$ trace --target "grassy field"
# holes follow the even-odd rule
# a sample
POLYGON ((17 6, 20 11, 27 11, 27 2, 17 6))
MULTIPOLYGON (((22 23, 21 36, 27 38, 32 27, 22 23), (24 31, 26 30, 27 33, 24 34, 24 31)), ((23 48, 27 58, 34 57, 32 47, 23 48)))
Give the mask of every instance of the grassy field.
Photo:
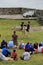
MULTIPOLYGON (((12 27, 20 26, 21 22, 24 21, 26 25, 28 21, 28 20, 0 20, 0 33, 2 36, 1 36, 0 41, 2 41, 2 39, 6 39, 7 42, 10 40, 11 40, 11 36, 13 34, 13 30, 11 30, 12 27)), ((24 39, 22 35, 22 32, 17 32, 17 34, 18 34, 19 38, 18 38, 18 41, 19 41, 23 39, 24 40, 24 42, 27 42, 29 40, 29 41, 32 41, 32 42, 35 41, 37 36, 39 36, 40 33, 40 36, 42 36, 42 33, 39 32, 37 33, 36 31, 35 33, 31 33, 29 34, 29 39, 27 33, 26 33, 26 38, 24 39), (36 35, 34 36, 34 35, 36 35), (38 34, 39 33, 39 34, 38 34)), ((40 25, 37 23, 37 21, 34 21, 34 20, 30 21, 30 24, 31 26, 34 26, 36 27, 40 25)), ((38 39, 39 39, 39 38, 38 39)), ((39 41, 39 40, 38 40, 39 41)))
MULTIPOLYGON (((29 20, 8 20, 0 19, 0 33, 1 35, 0 40, 0 44, 1 42, 4 38, 7 42, 12 39, 12 35, 14 30, 11 30, 11 28, 16 26, 20 26, 21 22, 25 21, 23 22, 25 22, 25 25, 28 21, 29 20)), ((20 58, 16 61, 0 61, 0 64, 3 65, 43 65, 43 54, 39 53, 40 54, 35 54, 31 56, 29 61, 24 61, 20 60, 20 58)), ((24 38, 23 39, 22 32, 18 31, 17 33, 18 37, 18 41, 19 43, 22 39, 26 44, 28 41, 33 43, 37 41, 38 42, 39 42, 43 41, 43 31, 37 32, 31 32, 30 31, 29 36, 28 38, 28 33, 26 31, 26 37, 24 38)), ((31 20, 30 23, 31 26, 36 27, 40 26, 40 25, 37 21, 33 20, 31 20)), ((24 50, 19 50, 18 48, 17 53, 18 51, 18 57, 20 57, 24 50)))

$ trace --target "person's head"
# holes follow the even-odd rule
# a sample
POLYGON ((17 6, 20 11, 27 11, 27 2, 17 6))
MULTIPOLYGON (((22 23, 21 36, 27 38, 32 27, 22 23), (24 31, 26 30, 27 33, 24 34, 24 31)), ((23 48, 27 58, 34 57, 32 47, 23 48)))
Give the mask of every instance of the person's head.
POLYGON ((33 43, 38 46, 38 42, 33 43))
POLYGON ((5 42, 4 38, 2 41, 5 42))
POLYGON ((15 48, 13 51, 14 52, 16 52, 15 48))
POLYGON ((42 46, 40 42, 39 45, 40 48, 42 46))
POLYGON ((24 22, 21 23, 24 24, 24 22))
POLYGON ((16 32, 17 31, 14 31, 14 35, 16 32))
POLYGON ((29 42, 26 43, 29 44, 29 42))
POLYGON ((25 52, 30 52, 30 50, 29 49, 25 49, 25 52))
POLYGON ((3 48, 6 48, 6 45, 3 45, 3 48))

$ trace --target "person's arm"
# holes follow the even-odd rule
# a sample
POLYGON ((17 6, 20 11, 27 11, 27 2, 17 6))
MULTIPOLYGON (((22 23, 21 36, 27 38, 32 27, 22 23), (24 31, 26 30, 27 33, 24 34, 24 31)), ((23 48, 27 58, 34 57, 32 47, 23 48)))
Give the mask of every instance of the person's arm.
POLYGON ((7 49, 6 49, 9 55, 10 54, 12 53, 7 49))
POLYGON ((11 58, 13 58, 13 52, 11 52, 11 58))

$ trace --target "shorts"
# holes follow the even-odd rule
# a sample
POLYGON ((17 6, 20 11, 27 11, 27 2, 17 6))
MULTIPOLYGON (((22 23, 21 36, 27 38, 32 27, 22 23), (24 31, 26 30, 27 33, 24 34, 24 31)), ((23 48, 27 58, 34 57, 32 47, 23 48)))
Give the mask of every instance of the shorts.
POLYGON ((27 32, 29 32, 29 29, 26 29, 27 32))

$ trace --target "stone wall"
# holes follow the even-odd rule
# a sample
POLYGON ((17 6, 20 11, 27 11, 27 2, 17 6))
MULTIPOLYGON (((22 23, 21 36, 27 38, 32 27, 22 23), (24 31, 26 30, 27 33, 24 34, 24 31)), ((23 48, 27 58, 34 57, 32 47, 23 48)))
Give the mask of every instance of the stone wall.
POLYGON ((22 8, 24 9, 20 8, 0 8, 0 15, 3 15, 8 14, 6 15, 11 14, 9 15, 17 14, 21 14, 29 10, 30 9, 22 8))
MULTIPOLYGON (((22 14, 27 11, 31 10, 33 9, 21 8, 0 8, 0 15, 11 15, 18 14, 22 14)), ((39 14, 43 15, 43 9, 42 11, 38 10, 36 11, 38 15, 39 14)))

